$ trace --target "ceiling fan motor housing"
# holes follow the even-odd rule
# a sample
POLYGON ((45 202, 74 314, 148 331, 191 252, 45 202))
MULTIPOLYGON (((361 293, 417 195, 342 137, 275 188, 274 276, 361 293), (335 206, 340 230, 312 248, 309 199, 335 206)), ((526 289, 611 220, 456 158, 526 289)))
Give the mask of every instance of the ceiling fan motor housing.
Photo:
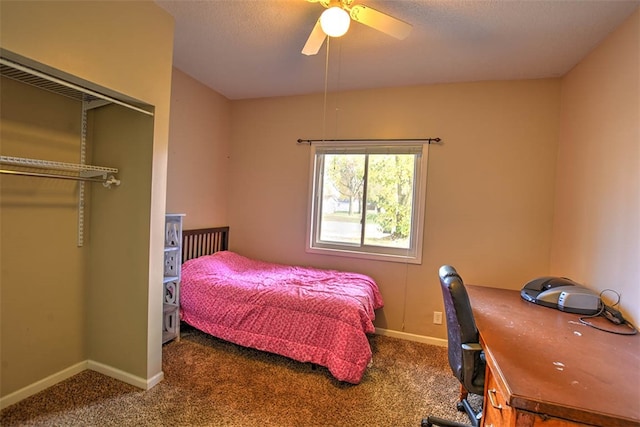
POLYGON ((347 10, 350 8, 354 1, 355 0, 319 0, 320 3, 326 8, 337 6, 347 10))
POLYGON ((359 4, 353 6, 354 0, 307 0, 310 2, 317 2, 323 5, 327 9, 316 23, 301 53, 307 55, 313 55, 317 54, 327 36, 338 37, 342 36, 348 30, 351 19, 352 20, 394 37, 400 40, 404 40, 409 34, 412 28, 411 24, 369 7, 359 4), (336 14, 342 21, 341 30, 334 32, 327 23, 322 21, 331 21, 331 19, 325 15, 329 12, 337 12, 336 14))

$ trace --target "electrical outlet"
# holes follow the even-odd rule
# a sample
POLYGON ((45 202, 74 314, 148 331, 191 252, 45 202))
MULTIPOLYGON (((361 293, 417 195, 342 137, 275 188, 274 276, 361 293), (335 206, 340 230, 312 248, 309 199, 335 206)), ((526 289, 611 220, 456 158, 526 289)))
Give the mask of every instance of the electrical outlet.
POLYGON ((435 311, 433 314, 433 323, 438 325, 442 324, 442 312, 435 311))

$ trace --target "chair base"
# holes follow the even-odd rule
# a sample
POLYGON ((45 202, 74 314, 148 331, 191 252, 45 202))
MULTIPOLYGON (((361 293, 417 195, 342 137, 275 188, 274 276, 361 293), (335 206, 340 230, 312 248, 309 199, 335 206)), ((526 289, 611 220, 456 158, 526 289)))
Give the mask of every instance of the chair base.
POLYGON ((470 424, 465 424, 454 421, 448 420, 433 416, 429 416, 421 421, 421 427, 430 427, 434 426, 447 427, 479 427, 482 417, 482 409, 477 414, 466 399, 464 399, 457 403, 457 409, 462 412, 466 412, 470 420, 470 424))
POLYGON ((469 427, 472 425, 467 424, 463 424, 458 422, 447 420, 433 416, 429 416, 428 418, 422 420, 421 427, 430 427, 434 426, 449 427, 469 427))

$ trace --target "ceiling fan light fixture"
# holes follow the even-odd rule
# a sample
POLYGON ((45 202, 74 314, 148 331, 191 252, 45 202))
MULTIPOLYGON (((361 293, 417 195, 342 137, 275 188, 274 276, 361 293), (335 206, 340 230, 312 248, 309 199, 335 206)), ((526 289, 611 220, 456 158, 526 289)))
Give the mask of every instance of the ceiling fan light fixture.
POLYGON ((320 22, 323 32, 329 36, 334 37, 341 37, 348 31, 351 19, 348 13, 340 7, 336 6, 329 8, 323 12, 320 18, 320 22))

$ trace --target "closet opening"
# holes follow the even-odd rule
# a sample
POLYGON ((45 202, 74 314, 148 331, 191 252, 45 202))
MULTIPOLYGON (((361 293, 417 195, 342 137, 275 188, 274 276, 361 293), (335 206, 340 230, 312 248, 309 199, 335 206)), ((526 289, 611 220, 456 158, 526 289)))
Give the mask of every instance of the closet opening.
POLYGON ((144 388, 146 380, 150 241, 150 228, 153 151, 154 107, 117 92, 2 50, 0 68, 0 140, 0 169, 22 172, 0 174, 0 245, 1 251, 0 294, 0 352, 2 407, 7 406, 85 369, 94 369, 144 388))

